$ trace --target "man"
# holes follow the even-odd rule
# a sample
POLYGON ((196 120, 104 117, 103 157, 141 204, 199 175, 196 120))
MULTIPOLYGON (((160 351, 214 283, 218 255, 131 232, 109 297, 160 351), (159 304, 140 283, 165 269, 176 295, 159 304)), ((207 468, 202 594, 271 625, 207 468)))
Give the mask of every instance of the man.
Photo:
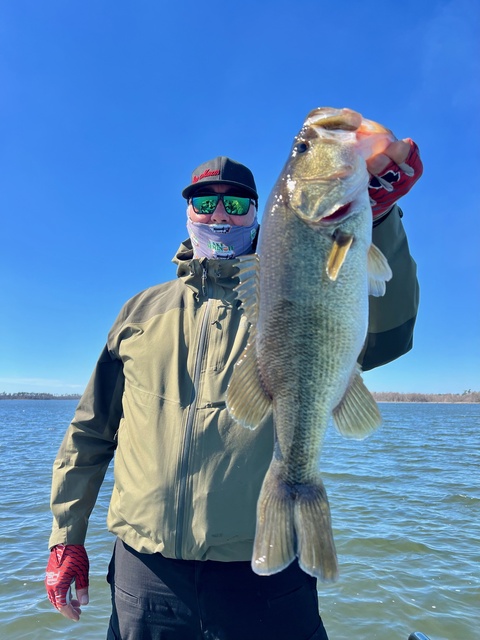
MULTIPOLYGON (((145 290, 126 303, 109 334, 106 345, 65 436, 54 465, 52 499, 54 519, 46 581, 49 598, 64 616, 78 621, 82 604, 88 604, 88 561, 84 546, 88 520, 108 465, 115 452, 115 482, 108 517, 108 528, 117 538, 107 577, 112 589, 112 611, 107 640, 169 639, 272 640, 328 639, 319 614, 315 579, 301 571, 296 561, 280 573, 265 577, 254 574, 251 567, 256 501, 272 452, 272 424, 267 421, 254 432, 235 424, 226 410, 225 396, 232 369, 248 341, 249 327, 235 296, 236 257, 253 252, 256 243, 258 196, 253 175, 248 168, 226 157, 218 157, 197 167, 182 194, 187 200, 187 226, 190 238, 176 252, 177 279, 145 290), (66 592, 75 578, 77 598, 67 603, 66 592)), ((410 256, 396 200, 408 191, 423 171, 417 148, 411 140, 393 142, 384 153, 371 159, 374 241, 388 258, 398 282, 383 299, 376 301, 371 316, 372 327, 362 360, 366 369, 399 357, 410 348, 418 298, 415 264, 410 256)))

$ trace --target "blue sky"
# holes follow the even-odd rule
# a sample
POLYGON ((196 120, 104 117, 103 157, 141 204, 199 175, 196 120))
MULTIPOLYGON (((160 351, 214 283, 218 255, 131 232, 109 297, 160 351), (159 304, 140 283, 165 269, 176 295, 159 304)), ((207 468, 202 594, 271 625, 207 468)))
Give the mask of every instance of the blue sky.
POLYGON ((410 246, 419 268, 421 303, 413 350, 398 361, 364 375, 369 389, 377 391, 460 392, 480 389, 480 294, 479 205, 480 9, 477 0, 406 0, 399 2, 297 0, 181 1, 169 3, 158 0, 3 0, 0 7, 0 392, 45 391, 57 394, 83 391, 110 327, 123 303, 138 291, 176 276, 171 259, 185 234, 185 204, 180 194, 195 166, 218 155, 227 155, 248 165, 255 174, 262 207, 286 159, 293 138, 309 111, 318 106, 350 107, 392 129, 399 138, 410 136, 418 142, 425 168, 423 178, 402 201, 410 246))

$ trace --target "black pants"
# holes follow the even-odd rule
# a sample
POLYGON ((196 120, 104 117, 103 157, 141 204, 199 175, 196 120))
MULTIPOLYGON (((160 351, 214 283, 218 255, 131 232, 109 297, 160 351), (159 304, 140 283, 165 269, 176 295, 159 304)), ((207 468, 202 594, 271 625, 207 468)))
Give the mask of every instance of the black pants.
POLYGON ((318 610, 316 580, 304 573, 295 562, 282 572, 267 577, 255 575, 249 562, 235 562, 191 561, 167 559, 160 554, 141 554, 117 539, 107 578, 112 590, 112 614, 106 640, 328 640, 318 610))

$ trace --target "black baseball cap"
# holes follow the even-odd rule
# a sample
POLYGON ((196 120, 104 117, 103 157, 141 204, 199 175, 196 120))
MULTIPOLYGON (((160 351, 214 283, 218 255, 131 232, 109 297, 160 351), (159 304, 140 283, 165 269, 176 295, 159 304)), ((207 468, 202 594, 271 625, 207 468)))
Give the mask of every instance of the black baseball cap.
POLYGON ((193 171, 191 183, 182 191, 182 195, 185 199, 189 199, 196 190, 200 187, 217 184, 226 184, 239 187, 244 192, 254 199, 258 201, 258 195, 253 175, 251 171, 245 166, 227 157, 220 156, 202 164, 193 171))

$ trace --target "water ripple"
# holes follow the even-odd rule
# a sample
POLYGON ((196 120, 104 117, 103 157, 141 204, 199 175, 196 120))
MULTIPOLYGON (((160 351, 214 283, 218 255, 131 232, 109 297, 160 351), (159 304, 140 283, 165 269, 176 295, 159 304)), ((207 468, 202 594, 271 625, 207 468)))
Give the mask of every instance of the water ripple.
MULTIPOLYGON (((384 424, 371 438, 361 442, 345 441, 332 428, 328 432, 320 465, 329 496, 340 567, 340 580, 333 585, 318 583, 319 605, 331 639, 405 640, 414 629, 421 630, 435 640, 476 640, 480 626, 480 492, 478 476, 480 457, 480 406, 474 405, 381 404, 384 424)), ((0 577, 0 622, 3 637, 12 640, 56 638, 63 640, 104 640, 109 614, 109 591, 105 578, 114 538, 106 531, 105 522, 112 477, 110 469, 90 522, 87 547, 91 560, 91 600, 78 625, 67 621, 53 610, 44 593, 43 578, 51 519, 48 506, 52 462, 76 403, 71 401, 0 401, 0 472, 3 482, 0 527, 2 571, 0 577), (25 472, 12 474, 12 465, 25 472)))

